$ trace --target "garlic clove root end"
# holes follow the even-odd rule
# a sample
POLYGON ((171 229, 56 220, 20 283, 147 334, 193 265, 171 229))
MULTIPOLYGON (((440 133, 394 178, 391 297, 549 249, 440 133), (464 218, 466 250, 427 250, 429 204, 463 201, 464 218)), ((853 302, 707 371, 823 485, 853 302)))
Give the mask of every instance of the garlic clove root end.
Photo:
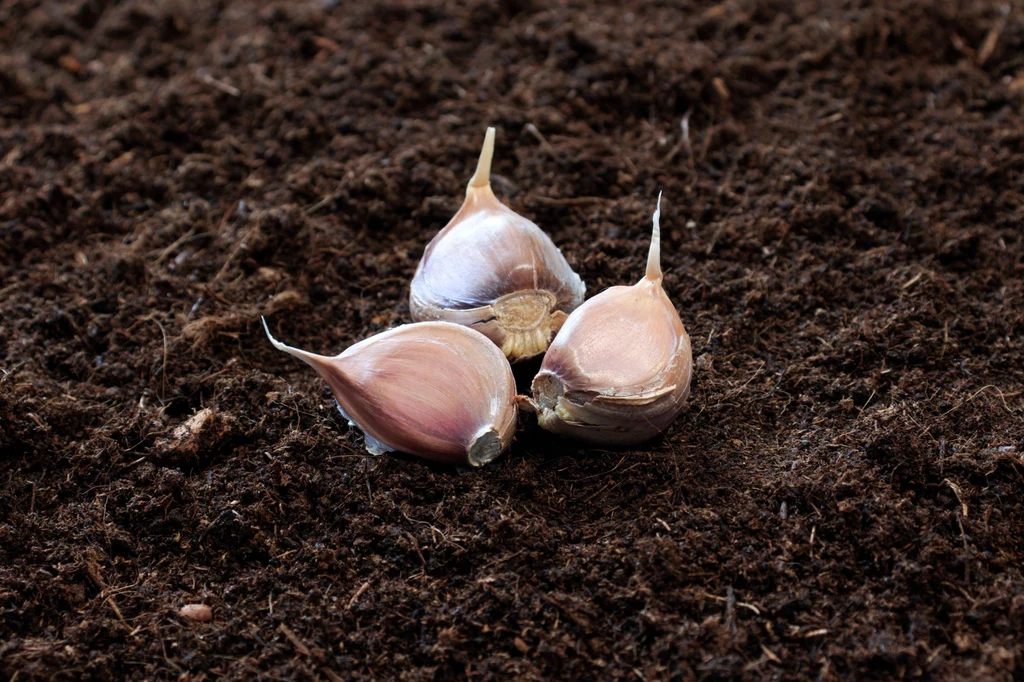
POLYGON ((486 429, 479 434, 472 442, 467 451, 467 460, 470 466, 475 468, 483 466, 497 458, 502 453, 502 443, 499 434, 493 429, 486 429))
POLYGON ((500 298, 491 306, 500 337, 499 345, 511 362, 518 362, 535 357, 545 352, 554 336, 561 327, 567 316, 564 312, 553 309, 557 302, 554 296, 548 291, 531 290, 511 293, 500 298))

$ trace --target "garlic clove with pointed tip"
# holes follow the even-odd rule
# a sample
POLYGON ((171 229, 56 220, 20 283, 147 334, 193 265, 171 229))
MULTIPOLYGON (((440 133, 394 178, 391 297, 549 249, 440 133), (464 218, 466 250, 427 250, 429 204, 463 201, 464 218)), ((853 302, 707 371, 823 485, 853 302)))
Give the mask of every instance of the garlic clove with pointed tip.
POLYGON ((428 322, 399 326, 358 343, 332 358, 289 347, 273 338, 264 320, 264 326, 272 345, 310 364, 331 387, 343 416, 364 432, 366 450, 375 455, 395 450, 441 462, 478 467, 490 462, 510 447, 516 422, 515 383, 508 360, 492 342, 473 329, 445 322, 428 322))
POLYGON ((567 317, 583 300, 585 286, 549 237, 534 223, 513 211, 497 199, 490 186, 490 171, 494 148, 495 129, 488 128, 476 171, 468 185, 466 198, 460 210, 427 246, 411 283, 410 310, 414 320, 443 320, 471 327, 481 332, 497 344, 512 362, 524 360, 542 354, 567 317))
POLYGON ((555 433, 603 444, 636 444, 659 434, 676 418, 689 394, 692 366, 691 343, 677 312, 662 287, 660 259, 660 197, 653 218, 653 233, 645 277, 637 285, 612 287, 589 300, 570 315, 552 343, 532 384, 533 401, 520 397, 520 404, 537 412, 540 426, 555 433))

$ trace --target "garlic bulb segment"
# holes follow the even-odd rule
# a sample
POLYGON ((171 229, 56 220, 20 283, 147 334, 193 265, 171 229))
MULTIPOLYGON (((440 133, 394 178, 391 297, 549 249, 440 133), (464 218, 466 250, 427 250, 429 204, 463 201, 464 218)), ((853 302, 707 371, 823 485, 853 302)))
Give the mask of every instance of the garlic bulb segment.
POLYGON ((635 286, 615 286, 590 299, 569 316, 544 357, 542 367, 532 384, 533 400, 519 399, 536 412, 541 426, 549 431, 597 443, 627 445, 641 442, 661 433, 678 415, 689 392, 692 369, 691 343, 677 312, 662 287, 660 259, 660 196, 653 218, 653 231, 646 274, 635 286))
POLYGON ((495 128, 488 128, 476 171, 469 183, 466 198, 461 208, 445 228, 438 233, 428 245, 411 284, 410 309, 415 321, 442 320, 473 327, 496 343, 511 361, 520 361, 543 353, 570 313, 583 301, 584 284, 549 237, 534 223, 511 210, 496 198, 490 186, 490 171, 494 148, 495 128))
POLYGON ((490 462, 510 446, 516 422, 515 383, 508 360, 487 338, 472 329, 445 322, 416 323, 398 327, 361 341, 333 358, 293 348, 276 340, 263 322, 272 345, 310 364, 331 387, 343 416, 364 432, 366 450, 375 455, 395 450, 442 462, 477 467, 490 462))

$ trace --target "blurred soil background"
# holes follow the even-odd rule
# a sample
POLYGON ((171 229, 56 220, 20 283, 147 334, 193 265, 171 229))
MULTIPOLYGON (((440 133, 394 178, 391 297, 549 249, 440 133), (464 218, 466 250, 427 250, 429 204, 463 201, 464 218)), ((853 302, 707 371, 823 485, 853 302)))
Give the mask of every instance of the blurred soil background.
POLYGON ((0 0, 0 679, 581 680, 1023 680, 1024 664, 1024 3, 924 1, 553 2, 501 0, 450 2, 0 0), (590 448, 548 436, 524 415, 512 453, 470 474, 400 456, 368 457, 316 375, 266 342, 259 315, 288 343, 328 354, 408 319, 407 286, 425 244, 459 207, 487 124, 498 128, 494 191, 549 232, 593 292, 641 277, 656 194, 663 189, 666 286, 692 337, 697 370, 690 405, 663 438, 628 452, 590 448), (211 623, 186 622, 178 609, 193 602, 212 606, 211 623))

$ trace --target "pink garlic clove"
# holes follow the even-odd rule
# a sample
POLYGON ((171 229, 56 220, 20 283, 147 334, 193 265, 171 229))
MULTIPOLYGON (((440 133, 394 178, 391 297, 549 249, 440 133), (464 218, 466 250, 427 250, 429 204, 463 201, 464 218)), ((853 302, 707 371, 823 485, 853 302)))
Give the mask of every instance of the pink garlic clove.
POLYGON ((582 302, 586 287, 548 236, 534 223, 513 211, 497 199, 490 186, 490 171, 494 148, 495 129, 488 128, 476 171, 468 186, 466 198, 460 210, 427 246, 411 285, 410 308, 414 320, 442 320, 472 327, 489 337, 514 363, 543 353, 569 313, 582 302))
POLYGON ((569 316, 548 349, 539 372, 532 384, 533 401, 522 398, 537 413, 539 424, 549 431, 601 444, 636 444, 659 434, 677 417, 689 393, 692 370, 692 352, 689 338, 673 304, 663 290, 660 257, 660 194, 653 220, 653 233, 645 277, 637 285, 612 287, 584 303, 569 316))
POLYGON ((510 446, 516 421, 515 384, 509 363, 499 349, 480 333, 466 327, 445 322, 427 322, 400 326, 359 342, 335 357, 326 357, 290 347, 276 340, 263 323, 272 345, 310 364, 330 386, 344 416, 364 432, 366 449, 373 455, 395 450, 437 461, 478 467, 490 462, 510 446))

